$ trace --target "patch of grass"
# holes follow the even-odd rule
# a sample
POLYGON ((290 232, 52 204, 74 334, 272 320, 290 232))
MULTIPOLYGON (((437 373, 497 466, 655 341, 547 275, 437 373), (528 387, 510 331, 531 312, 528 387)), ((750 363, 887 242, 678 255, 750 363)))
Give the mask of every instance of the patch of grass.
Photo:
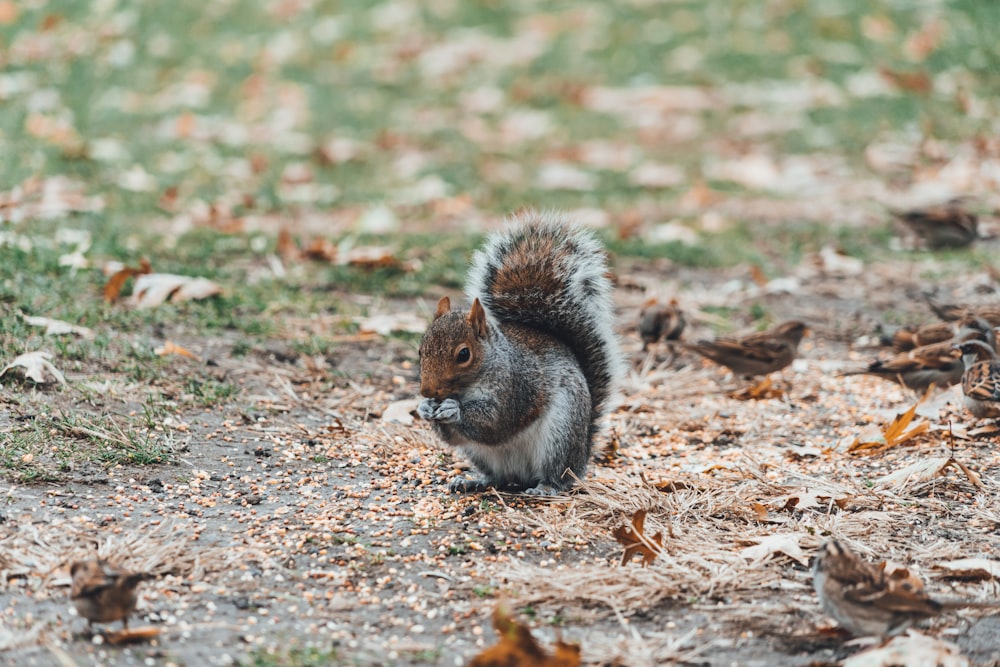
POLYGON ((112 465, 127 463, 138 465, 149 465, 169 462, 173 457, 173 448, 167 436, 163 433, 146 426, 138 426, 124 418, 107 416, 99 420, 93 420, 76 413, 68 413, 52 420, 52 431, 71 438, 81 439, 89 444, 95 458, 104 463, 112 465))
POLYGON ((238 393, 238 387, 234 383, 221 381, 210 377, 189 377, 184 382, 184 391, 186 395, 190 395, 196 403, 205 406, 212 406, 224 403, 238 393))
POLYGON ((247 659, 238 661, 237 664, 243 667, 327 667, 328 665, 349 664, 342 661, 339 652, 334 649, 323 649, 311 648, 292 648, 283 650, 257 649, 251 652, 247 659))
POLYGON ((497 591, 494 587, 490 586, 477 586, 473 588, 473 594, 477 597, 482 599, 494 597, 497 591))

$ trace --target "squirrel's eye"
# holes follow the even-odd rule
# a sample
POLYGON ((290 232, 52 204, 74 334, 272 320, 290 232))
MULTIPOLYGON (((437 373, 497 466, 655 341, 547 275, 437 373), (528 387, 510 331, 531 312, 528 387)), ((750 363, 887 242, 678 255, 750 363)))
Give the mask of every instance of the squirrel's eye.
POLYGON ((458 352, 456 358, 457 363, 465 363, 469 361, 471 357, 471 352, 468 347, 462 347, 458 352))

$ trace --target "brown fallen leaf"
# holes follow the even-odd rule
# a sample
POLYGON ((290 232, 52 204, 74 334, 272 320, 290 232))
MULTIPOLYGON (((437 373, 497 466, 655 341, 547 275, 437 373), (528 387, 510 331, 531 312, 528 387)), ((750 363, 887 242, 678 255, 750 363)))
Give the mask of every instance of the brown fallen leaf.
POLYGON ((651 537, 644 535, 644 523, 647 512, 646 510, 639 510, 632 516, 632 528, 627 525, 621 526, 613 531, 613 536, 625 548, 621 563, 622 567, 631 560, 637 554, 641 554, 643 567, 652 563, 663 549, 663 536, 662 531, 651 537))
POLYGON ((694 490, 698 491, 702 490, 701 487, 696 486, 688 482, 677 480, 663 480, 652 484, 656 489, 664 493, 670 493, 685 490, 694 490))
POLYGON ((769 522, 769 515, 767 507, 763 504, 758 502, 751 503, 751 508, 758 522, 769 522))
POLYGON ((286 228, 282 228, 279 232, 277 239, 276 249, 276 253, 283 261, 288 262, 297 261, 300 257, 300 250, 297 243, 290 232, 286 228))
POLYGON ((973 581, 1000 580, 1000 561, 981 558, 967 558, 938 563, 933 568, 942 571, 939 577, 952 580, 973 581))
POLYGON ((734 391, 729 394, 730 397, 739 400, 756 400, 776 398, 783 398, 786 392, 783 388, 774 386, 770 377, 765 377, 761 382, 737 391, 734 391))
POLYGON ((503 606, 499 604, 493 615, 493 626, 500 639, 498 643, 486 649, 477 655, 468 663, 468 667, 579 667, 581 663, 579 646, 561 641, 556 642, 554 654, 550 655, 548 651, 537 642, 528 628, 515 622, 503 606))
POLYGON ((925 95, 929 94, 933 88, 933 82, 929 74, 924 71, 898 71, 890 69, 886 67, 879 67, 879 74, 888 82, 897 88, 904 91, 925 95))
POLYGON ((200 361, 200 357, 192 352, 181 346, 176 344, 171 341, 167 340, 162 346, 155 349, 154 351, 158 356, 177 355, 183 356, 200 361))
POLYGON ((125 267, 119 270, 112 275, 105 284, 103 290, 105 302, 111 303, 117 300, 126 282, 132 277, 151 273, 151 266, 148 260, 142 259, 138 268, 130 267, 125 267))
POLYGON ((342 263, 364 269, 395 268, 404 269, 403 263, 396 255, 392 248, 381 246, 358 246, 350 249, 342 259, 342 263))
POLYGON ((309 260, 332 263, 337 259, 338 251, 337 246, 327 239, 320 237, 316 237, 301 251, 301 256, 309 260))
POLYGON ((137 628, 127 628, 117 631, 107 631, 103 634, 108 643, 112 645, 119 645, 144 642, 155 638, 161 634, 161 629, 153 626, 146 626, 137 628))
POLYGON ((917 408, 927 395, 926 395, 904 413, 898 414, 895 418, 882 432, 880 437, 874 437, 864 434, 856 438, 846 451, 850 453, 874 454, 883 452, 926 432, 930 429, 930 422, 925 420, 908 429, 915 416, 917 408))

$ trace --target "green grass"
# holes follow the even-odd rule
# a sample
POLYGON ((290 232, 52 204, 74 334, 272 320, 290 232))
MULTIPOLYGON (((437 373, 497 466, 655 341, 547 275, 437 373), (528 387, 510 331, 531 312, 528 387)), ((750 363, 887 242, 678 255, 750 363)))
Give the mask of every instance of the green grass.
POLYGON ((329 665, 339 665, 352 664, 339 659, 337 651, 333 649, 325 650, 314 648, 293 648, 282 651, 273 651, 265 649, 258 649, 252 652, 248 658, 237 663, 242 667, 325 667, 329 665))

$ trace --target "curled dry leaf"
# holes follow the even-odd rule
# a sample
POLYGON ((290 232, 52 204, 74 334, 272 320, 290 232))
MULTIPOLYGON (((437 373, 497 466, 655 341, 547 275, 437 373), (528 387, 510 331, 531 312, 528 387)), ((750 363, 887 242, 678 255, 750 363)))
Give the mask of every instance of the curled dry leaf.
POLYGON ((730 393, 729 397, 739 400, 758 400, 776 398, 778 399, 783 398, 786 392, 783 388, 774 386, 770 377, 765 377, 765 379, 758 383, 748 387, 730 393))
POLYGON ((477 655, 468 663, 468 667, 579 667, 581 663, 579 646, 561 641, 556 642, 554 653, 550 655, 548 651, 537 642, 528 628, 515 622, 503 606, 499 604, 493 615, 493 625, 500 639, 498 643, 477 655))
POLYGON ((382 413, 382 420, 388 422, 396 422, 405 425, 410 425, 414 422, 414 418, 412 414, 417 408, 419 403, 419 399, 413 398, 393 402, 387 405, 385 409, 382 413))
POLYGON ((62 373, 49 361, 52 357, 51 353, 44 351, 32 351, 18 356, 3 368, 0 372, 1 377, 14 368, 22 368, 24 377, 38 384, 47 384, 54 380, 65 386, 66 382, 62 373))
POLYGON ((656 489, 664 493, 670 493, 678 491, 689 490, 701 491, 703 489, 688 482, 681 480, 662 480, 653 484, 656 489))
POLYGON ((900 488, 912 483, 926 482, 941 474, 947 467, 953 467, 961 471, 974 486, 982 488, 983 484, 978 473, 970 469, 963 463, 958 461, 952 457, 932 457, 913 464, 881 478, 876 481, 876 485, 900 488))
POLYGON ((762 537, 754 537, 749 539, 756 540, 758 544, 742 549, 739 555, 756 565, 768 559, 775 554, 782 553, 805 567, 809 562, 799 545, 800 534, 778 534, 762 537))
POLYGON ((160 274, 146 273, 137 278, 132 298, 133 305, 138 308, 146 308, 160 305, 168 300, 175 303, 191 300, 204 299, 221 293, 221 288, 215 283, 208 279, 169 274, 160 274))
POLYGON ((79 326, 63 321, 45 317, 27 316, 22 316, 26 323, 33 326, 45 327, 44 335, 48 336, 53 335, 58 335, 73 334, 85 339, 93 339, 95 335, 93 330, 86 327, 79 326))
POLYGON ((419 268, 417 263, 410 261, 403 261, 397 256, 392 248, 380 246, 361 246, 352 248, 342 255, 340 263, 364 269, 377 269, 382 268, 395 269, 407 272, 411 272, 419 268))
POLYGON ((633 559, 634 555, 638 554, 642 555, 642 563, 644 567, 652 563, 663 549, 663 536, 662 531, 651 537, 644 534, 644 523, 647 512, 646 510, 639 510, 632 516, 632 526, 625 525, 615 529, 612 536, 624 547, 624 551, 621 563, 622 567, 633 559))
POLYGON ((904 664, 908 667, 969 667, 969 661, 961 655, 959 647, 946 641, 911 632, 907 635, 895 637, 889 642, 867 651, 855 655, 841 663, 845 667, 893 667, 904 664))
POLYGON ((883 452, 926 432, 930 429, 930 422, 925 420, 920 422, 907 430, 914 418, 918 406, 923 399, 902 414, 898 414, 892 422, 880 433, 880 437, 873 433, 864 433, 856 438, 848 448, 848 453, 856 453, 873 454, 883 452))
POLYGON ((126 282, 132 277, 151 273, 151 266, 148 260, 142 259, 139 267, 125 267, 121 268, 112 274, 104 286, 104 300, 109 303, 116 301, 119 297, 122 290, 126 282))
POLYGON ((943 571, 938 575, 942 578, 969 581, 1000 580, 1000 561, 978 558, 966 558, 935 564, 935 569, 943 571))
POLYGON ((301 256, 307 259, 315 261, 332 263, 336 261, 338 253, 337 246, 327 239, 320 237, 316 237, 301 251, 301 256))
POLYGON ((192 352, 181 346, 176 344, 168 340, 162 345, 154 350, 155 354, 160 356, 175 355, 183 356, 197 360, 201 358, 192 352))
POLYGON ((153 639, 157 637, 161 634, 161 629, 153 626, 146 626, 135 628, 126 628, 116 631, 109 631, 105 632, 105 637, 109 644, 118 646, 128 644, 145 642, 153 639))

